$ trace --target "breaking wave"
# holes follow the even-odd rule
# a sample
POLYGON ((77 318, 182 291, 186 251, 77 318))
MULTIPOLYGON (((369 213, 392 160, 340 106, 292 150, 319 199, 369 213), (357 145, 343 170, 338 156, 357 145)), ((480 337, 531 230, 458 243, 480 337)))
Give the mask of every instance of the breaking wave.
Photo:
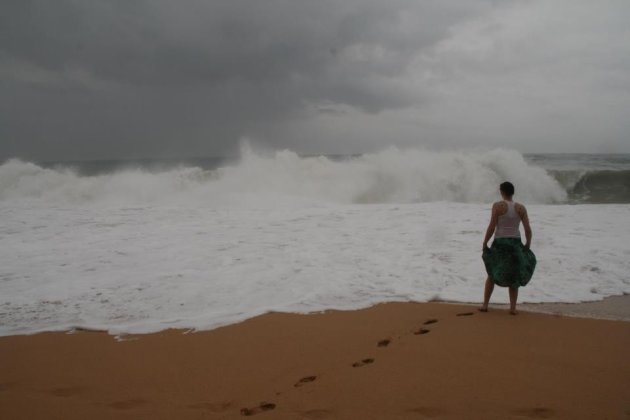
POLYGON ((391 148, 375 153, 334 160, 325 156, 303 157, 287 149, 268 154, 254 152, 243 146, 240 157, 235 163, 209 170, 196 166, 185 165, 164 170, 124 169, 93 176, 85 176, 69 168, 46 168, 33 163, 12 159, 0 165, 0 200, 14 200, 27 199, 76 204, 89 203, 132 204, 141 203, 206 203, 215 204, 241 202, 248 205, 273 204, 280 202, 341 203, 408 203, 442 201, 486 203, 495 200, 499 183, 508 179, 516 185, 517 199, 527 203, 566 203, 572 193, 581 189, 591 189, 594 184, 607 184, 607 174, 584 177, 568 188, 560 177, 530 163, 516 150, 498 149, 484 152, 436 151, 391 148))
POLYGON ((630 170, 567 170, 563 171, 553 170, 549 172, 554 176, 567 192, 570 201, 574 203, 630 203, 630 170))

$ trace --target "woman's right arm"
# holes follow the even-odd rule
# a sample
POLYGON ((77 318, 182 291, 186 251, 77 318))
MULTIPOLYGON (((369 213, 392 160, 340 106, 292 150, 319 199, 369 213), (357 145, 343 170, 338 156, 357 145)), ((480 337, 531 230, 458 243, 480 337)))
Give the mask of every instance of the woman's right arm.
POLYGON ((486 249, 489 241, 495 231, 498 219, 498 208, 497 203, 494 203, 491 212, 491 217, 490 222, 487 229, 483 244, 483 249, 486 249))

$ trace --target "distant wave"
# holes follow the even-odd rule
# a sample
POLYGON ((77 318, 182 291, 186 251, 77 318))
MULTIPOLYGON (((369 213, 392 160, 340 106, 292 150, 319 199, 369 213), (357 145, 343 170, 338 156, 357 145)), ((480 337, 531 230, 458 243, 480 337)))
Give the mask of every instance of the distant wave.
POLYGON ((570 202, 575 203, 630 203, 630 170, 549 170, 550 174, 561 184, 566 191, 570 202))
POLYGON ((597 189, 606 184, 606 173, 585 175, 584 181, 568 182, 561 174, 548 172, 542 168, 527 162, 518 151, 499 149, 484 152, 438 151, 390 148, 377 153, 360 155, 339 160, 323 157, 301 157, 292 151, 284 150, 269 154, 255 153, 247 147, 242 147, 240 159, 236 163, 211 170, 206 170, 196 166, 184 166, 158 171, 150 171, 139 169, 125 169, 94 176, 82 176, 69 168, 45 168, 36 164, 13 159, 0 165, 0 200, 42 200, 61 203, 105 203, 118 204, 151 203, 244 203, 248 205, 272 205, 279 202, 350 203, 408 203, 442 201, 477 203, 485 203, 497 199, 499 182, 510 180, 517 186, 517 199, 527 203, 564 203, 577 191, 597 189))

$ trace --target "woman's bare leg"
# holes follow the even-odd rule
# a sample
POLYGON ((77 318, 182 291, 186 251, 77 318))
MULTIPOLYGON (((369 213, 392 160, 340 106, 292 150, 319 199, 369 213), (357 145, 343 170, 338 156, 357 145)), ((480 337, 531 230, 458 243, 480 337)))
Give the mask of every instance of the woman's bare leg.
POLYGON ((515 315, 517 314, 516 308, 516 304, 518 296, 518 288, 514 288, 510 287, 509 289, 510 307, 510 314, 515 315))
POLYGON ((478 309, 483 312, 487 312, 488 311, 488 307, 489 301, 494 289, 494 283, 489 276, 488 276, 486 280, 484 291, 484 301, 482 307, 478 309))

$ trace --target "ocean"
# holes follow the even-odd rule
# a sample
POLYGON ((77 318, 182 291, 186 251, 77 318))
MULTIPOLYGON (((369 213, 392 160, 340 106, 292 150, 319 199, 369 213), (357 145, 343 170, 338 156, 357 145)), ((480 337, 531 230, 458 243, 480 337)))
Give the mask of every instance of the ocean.
MULTIPOLYGON (((491 203, 498 199, 498 183, 508 179, 516 185, 515 199, 528 207, 534 235, 532 248, 538 257, 538 268, 531 283, 520 291, 520 302, 577 302, 598 300, 630 291, 630 155, 523 155, 514 150, 466 151, 437 151, 391 148, 372 154, 344 156, 301 156, 288 150, 256 154, 245 146, 239 157, 227 158, 30 163, 12 158, 0 164, 0 335, 80 328, 104 329, 114 334, 148 332, 171 328, 210 329, 271 311, 309 312, 330 309, 355 309, 386 301, 430 301, 481 302, 485 275, 481 258, 481 246, 491 203)), ((507 293, 497 289, 492 301, 507 302, 507 293)))

